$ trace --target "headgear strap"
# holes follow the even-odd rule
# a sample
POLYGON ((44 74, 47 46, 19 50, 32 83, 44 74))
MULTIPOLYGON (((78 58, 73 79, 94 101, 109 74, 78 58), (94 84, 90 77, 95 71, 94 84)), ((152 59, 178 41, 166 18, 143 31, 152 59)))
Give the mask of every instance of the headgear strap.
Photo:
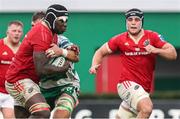
POLYGON ((144 15, 142 11, 136 8, 134 8, 129 10, 125 13, 126 19, 130 17, 131 16, 137 16, 141 19, 145 18, 144 17, 144 15))

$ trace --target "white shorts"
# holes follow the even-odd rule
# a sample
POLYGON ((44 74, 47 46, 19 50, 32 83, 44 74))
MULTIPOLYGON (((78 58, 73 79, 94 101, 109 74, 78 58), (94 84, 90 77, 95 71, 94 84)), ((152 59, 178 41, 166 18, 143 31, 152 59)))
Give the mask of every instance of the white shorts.
POLYGON ((39 86, 30 79, 23 79, 21 80, 20 80, 15 83, 11 83, 5 82, 6 89, 9 93, 14 99, 15 103, 15 105, 22 106, 24 107, 26 102, 33 96, 38 93, 40 93, 40 89, 39 86))
POLYGON ((117 87, 118 93, 120 97, 124 102, 122 104, 124 105, 121 105, 126 107, 126 108, 128 107, 131 111, 136 112, 137 108, 137 105, 140 100, 146 97, 149 97, 149 95, 142 87, 142 86, 134 82, 130 81, 125 81, 121 83, 118 83, 117 87), (126 103, 127 105, 124 104, 126 103))
POLYGON ((12 108, 13 110, 14 106, 14 100, 9 94, 1 93, 0 94, 0 108, 12 108))

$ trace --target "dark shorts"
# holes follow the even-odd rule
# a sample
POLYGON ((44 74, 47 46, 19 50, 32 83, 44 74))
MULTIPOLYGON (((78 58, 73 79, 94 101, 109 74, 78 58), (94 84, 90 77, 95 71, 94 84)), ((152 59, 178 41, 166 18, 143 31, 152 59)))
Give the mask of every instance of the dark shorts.
POLYGON ((43 95, 46 99, 47 102, 51 107, 52 110, 55 106, 55 102, 61 95, 65 93, 66 94, 67 94, 72 97, 76 105, 77 101, 78 103, 79 90, 80 89, 78 89, 72 85, 71 84, 67 84, 69 85, 60 86, 47 89, 45 89, 41 87, 40 88, 41 91, 43 95))

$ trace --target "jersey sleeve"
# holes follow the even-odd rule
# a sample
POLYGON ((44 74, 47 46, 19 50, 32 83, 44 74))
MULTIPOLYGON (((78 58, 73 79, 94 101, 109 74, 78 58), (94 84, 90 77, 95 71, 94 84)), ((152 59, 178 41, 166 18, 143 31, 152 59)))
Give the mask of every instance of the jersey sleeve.
POLYGON ((168 43, 164 40, 163 36, 155 32, 152 33, 153 41, 153 45, 158 48, 162 48, 164 44, 168 43))
POLYGON ((116 35, 115 37, 113 37, 108 41, 108 45, 111 50, 112 52, 113 50, 113 52, 118 50, 119 46, 118 39, 116 35))

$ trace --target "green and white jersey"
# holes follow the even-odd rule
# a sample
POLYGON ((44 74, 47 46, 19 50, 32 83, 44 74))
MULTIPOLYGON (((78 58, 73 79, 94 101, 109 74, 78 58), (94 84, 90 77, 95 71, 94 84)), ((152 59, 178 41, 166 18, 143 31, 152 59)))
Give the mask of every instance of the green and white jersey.
MULTIPOLYGON (((42 78, 41 77, 40 83, 40 87, 46 89, 47 89, 60 86, 64 86, 70 84, 78 88, 80 88, 79 81, 80 83, 80 80, 77 72, 74 67, 74 63, 73 62, 69 62, 71 63, 70 66, 69 70, 66 73, 62 74, 56 74, 45 76, 42 78)), ((65 49, 70 47, 74 44, 70 42, 69 39, 64 36, 60 35, 58 37, 58 46, 65 49)))

